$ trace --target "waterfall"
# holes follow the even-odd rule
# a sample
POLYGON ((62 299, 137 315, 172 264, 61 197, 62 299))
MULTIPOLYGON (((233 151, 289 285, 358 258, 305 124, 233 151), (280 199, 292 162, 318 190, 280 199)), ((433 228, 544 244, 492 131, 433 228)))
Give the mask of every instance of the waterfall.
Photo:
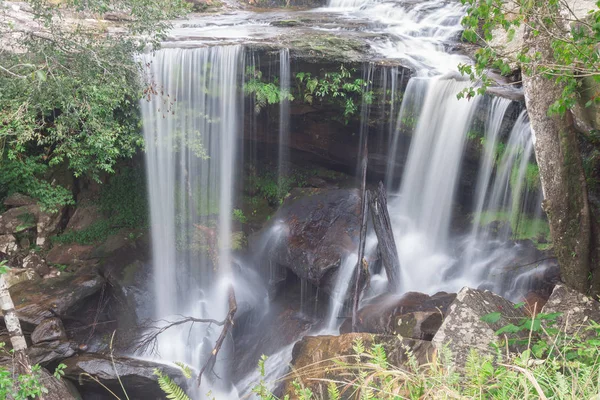
POLYGON ((289 49, 285 48, 280 50, 279 55, 279 61, 280 65, 279 78, 280 101, 279 106, 279 132, 278 155, 278 185, 280 192, 283 188, 283 179, 288 175, 289 147, 290 102, 288 98, 290 91, 291 78, 290 73, 290 58, 289 49))
MULTIPOLYGON (((152 252, 154 271, 154 286, 155 316, 157 320, 174 320, 180 315, 222 320, 227 313, 227 292, 232 280, 231 240, 236 151, 242 112, 242 99, 239 89, 243 81, 244 49, 240 46, 189 49, 165 49, 143 57, 144 64, 148 66, 148 79, 151 85, 147 90, 148 97, 141 101, 151 216, 152 252)), ((197 324, 191 327, 172 328, 159 336, 158 349, 162 357, 174 361, 182 361, 198 369, 210 352, 220 329, 197 324)), ((226 362, 216 362, 220 389, 228 393, 226 362)), ((227 344, 219 354, 221 358, 227 358, 227 344)))

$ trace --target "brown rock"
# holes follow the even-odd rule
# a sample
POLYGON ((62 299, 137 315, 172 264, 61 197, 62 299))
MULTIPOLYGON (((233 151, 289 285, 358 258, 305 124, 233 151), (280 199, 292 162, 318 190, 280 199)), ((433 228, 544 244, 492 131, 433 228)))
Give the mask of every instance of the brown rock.
POLYGON ((48 253, 46 257, 47 262, 51 264, 62 265, 68 265, 73 264, 90 259, 91 255, 94 250, 94 246, 90 245, 68 244, 59 244, 61 245, 54 246, 48 253))
POLYGON ((9 234, 21 232, 27 230, 36 226, 37 218, 39 211, 39 207, 36 205, 29 205, 10 209, 1 215, 0 216, 0 234, 9 234))
POLYGON ((545 296, 537 292, 529 292, 524 299, 525 305, 525 309, 528 315, 532 316, 536 315, 541 312, 542 309, 548 300, 548 296, 545 296))
POLYGON ((62 273, 60 277, 44 279, 37 281, 28 281, 20 283, 10 288, 11 293, 19 319, 23 322, 36 326, 45 319, 54 317, 67 315, 85 299, 99 291, 105 280, 89 268, 77 274, 62 273))
POLYGON ((43 320, 34 330, 31 335, 31 340, 33 344, 38 344, 42 342, 48 342, 58 340, 65 340, 67 337, 62 321, 58 318, 54 317, 43 320))
POLYGON ((293 353, 291 377, 286 382, 285 393, 294 393, 290 383, 295 379, 299 379, 305 387, 309 387, 318 398, 327 398, 327 383, 322 383, 323 379, 349 382, 356 371, 341 368, 332 359, 342 360, 350 364, 356 363, 356 354, 353 347, 357 339, 361 339, 366 349, 370 349, 373 344, 381 344, 386 351, 388 363, 397 367, 407 363, 406 348, 411 349, 418 363, 425 363, 431 359, 434 349, 430 342, 400 338, 395 336, 377 335, 362 333, 351 333, 338 336, 306 336, 294 346, 293 353))
POLYGON ((60 223, 64 212, 64 208, 52 213, 48 212, 40 212, 38 216, 36 245, 42 247, 46 247, 49 243, 49 237, 57 233, 59 228, 60 223))
POLYGON ((66 230, 79 231, 83 230, 87 228, 95 222, 102 219, 102 215, 97 205, 89 204, 89 205, 81 206, 77 208, 69 220, 67 225, 66 230))
POLYGON ((18 193, 13 193, 5 199, 3 204, 7 207, 18 207, 36 204, 36 201, 32 198, 28 196, 18 193))
MULTIPOLYGON (((377 297, 358 311, 357 326, 357 331, 390 335, 399 334, 404 337, 423 340, 431 340, 441 325, 443 319, 450 305, 457 295, 440 292, 432 296, 416 292, 410 292, 403 295, 387 294, 377 297)), ((341 325, 340 332, 345 333, 352 331, 350 318, 341 325)))

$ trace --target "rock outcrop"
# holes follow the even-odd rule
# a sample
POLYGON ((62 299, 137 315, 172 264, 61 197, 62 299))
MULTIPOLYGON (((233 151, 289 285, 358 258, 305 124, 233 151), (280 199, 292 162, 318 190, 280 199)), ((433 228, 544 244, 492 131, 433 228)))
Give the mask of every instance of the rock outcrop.
POLYGON ((555 313, 561 313, 556 318, 557 326, 568 335, 572 335, 576 333, 583 335, 590 335, 594 332, 586 332, 584 328, 588 325, 590 320, 600 323, 600 303, 564 285, 557 285, 554 289, 550 297, 542 309, 542 313, 548 314, 555 313))
POLYGON ((354 189, 346 190, 294 189, 279 210, 261 232, 250 241, 251 251, 258 255, 261 251, 261 247, 266 249, 262 263, 273 263, 286 267, 299 277, 310 282, 316 286, 325 286, 327 277, 334 273, 346 257, 357 249, 359 230, 359 208, 360 199, 358 190, 354 189))
POLYGON ((447 314, 441 326, 433 338, 432 343, 439 350, 446 346, 452 353, 456 364, 462 367, 472 349, 482 354, 491 352, 490 344, 499 341, 495 333, 500 328, 521 318, 527 317, 525 310, 521 308, 515 308, 513 303, 491 292, 478 290, 465 287, 459 291, 455 300, 450 306, 447 314), (482 317, 495 312, 497 317, 493 322, 483 322, 482 317))

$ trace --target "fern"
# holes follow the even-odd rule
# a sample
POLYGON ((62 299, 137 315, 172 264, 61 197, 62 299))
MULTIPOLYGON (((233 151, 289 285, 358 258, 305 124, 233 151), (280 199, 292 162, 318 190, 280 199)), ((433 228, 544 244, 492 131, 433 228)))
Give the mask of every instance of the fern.
POLYGON ((339 390, 337 386, 334 382, 330 382, 328 385, 328 399, 331 400, 340 400, 340 394, 339 390))
POLYGON ((185 393, 181 387, 180 387, 166 375, 162 373, 159 369, 155 369, 154 373, 158 378, 158 383, 161 389, 166 395, 167 399, 174 400, 191 400, 185 393))
POLYGON ((179 362, 175 362, 175 363, 182 371, 182 372, 187 379, 191 379, 192 375, 192 372, 189 366, 188 366, 183 363, 179 362))

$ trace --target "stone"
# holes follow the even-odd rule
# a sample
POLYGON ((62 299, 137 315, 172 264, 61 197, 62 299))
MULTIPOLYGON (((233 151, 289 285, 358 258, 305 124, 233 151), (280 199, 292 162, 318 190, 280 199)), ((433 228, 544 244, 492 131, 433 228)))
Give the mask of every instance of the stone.
POLYGON ((36 326, 45 319, 57 316, 61 317, 67 315, 79 306, 81 302, 99 291, 105 283, 103 278, 90 268, 86 268, 76 274, 64 273, 57 277, 33 281, 22 282, 10 288, 11 293, 17 314, 21 322, 36 326))
POLYGON ((15 236, 11 234, 0 235, 0 253, 8 256, 12 256, 17 252, 19 248, 15 236))
POLYGON ((78 400, 82 398, 74 385, 66 379, 57 379, 47 369, 42 369, 42 379, 44 386, 49 392, 43 395, 43 400, 78 400))
POLYGON ((102 214, 98 206, 93 204, 90 204, 82 206, 77 207, 77 208, 69 220, 66 227, 66 231, 81 231, 87 228, 95 222, 102 219, 102 214))
POLYGON ((64 207, 59 210, 53 213, 49 212, 40 212, 38 218, 37 226, 37 230, 36 245, 42 247, 46 247, 49 243, 49 237, 56 234, 58 232, 63 213, 65 208, 64 207))
POLYGON ((58 318, 54 317, 43 320, 34 330, 31 335, 31 340, 33 344, 38 344, 42 342, 48 342, 58 340, 63 340, 67 338, 67 337, 62 321, 58 318))
POLYGON ((18 193, 13 193, 6 198, 3 203, 8 208, 14 207, 18 207, 32 205, 36 204, 36 201, 32 198, 28 196, 18 193))
POLYGON ((66 366, 64 376, 80 383, 79 389, 85 399, 93 393, 106 394, 102 386, 81 374, 88 374, 94 377, 113 391, 121 393, 120 379, 130 399, 150 399, 161 398, 162 392, 157 382, 157 377, 154 373, 154 369, 158 368, 172 379, 185 390, 188 381, 179 369, 164 364, 148 361, 125 357, 114 357, 114 363, 109 356, 96 353, 86 353, 69 358, 63 361, 66 366))
POLYGON ((292 270, 294 274, 316 286, 323 287, 327 276, 331 277, 346 257, 357 250, 359 230, 359 208, 360 198, 358 189, 329 190, 317 189, 294 189, 277 212, 261 232, 250 239, 250 248, 253 253, 260 254, 262 249, 267 248, 262 260, 264 264, 272 263, 280 265, 292 270), (267 240, 269 245, 265 246, 267 240))
POLYGON ((6 283, 9 288, 23 282, 37 281, 42 278, 37 274, 35 270, 27 268, 11 268, 3 275, 6 283))
POLYGON ((45 366, 59 362, 74 355, 78 349, 78 346, 73 342, 62 340, 53 341, 36 344, 28 348, 28 354, 32 364, 38 364, 45 366))
POLYGON ((43 276, 49 273, 50 269, 47 264, 45 260, 39 255, 33 252, 32 252, 23 259, 23 267, 31 269, 35 271, 38 275, 43 276))
MULTIPOLYGON (((455 300, 450 306, 444 321, 432 340, 433 345, 440 351, 446 346, 453 355, 454 361, 459 367, 463 366, 471 350, 475 349, 481 354, 491 354, 492 350, 490 344, 498 341, 499 337, 494 333, 500 328, 528 316, 523 308, 515 308, 513 303, 489 291, 483 291, 465 287, 459 291, 455 300), (481 318, 492 313, 500 313, 497 321, 493 323, 484 322, 481 318)), ((511 350, 516 351, 516 348, 511 346, 511 350)))
POLYGON ((555 313, 562 313, 556 319, 556 326, 568 335, 572 335, 576 333, 592 336, 593 332, 586 332, 581 328, 588 325, 590 320, 600 323, 600 303, 562 284, 558 284, 554 289, 548 300, 542 309, 542 313, 548 314, 555 313))
POLYGON ((47 253, 46 257, 47 263, 58 265, 69 265, 78 263, 82 261, 89 260, 94 250, 94 246, 90 245, 73 244, 60 244, 55 246, 47 253))
POLYGON ((0 235, 5 234, 11 234, 21 232, 35 227, 37 222, 37 216, 39 212, 39 207, 36 205, 29 205, 15 208, 12 208, 0 215, 0 235))
POLYGON ((299 379, 305 387, 309 387, 318 398, 327 398, 327 384, 317 381, 322 379, 330 380, 347 381, 352 378, 347 373, 353 374, 357 371, 341 369, 332 359, 341 359, 350 364, 355 363, 355 353, 353 346, 356 340, 361 339, 366 349, 370 349, 373 344, 382 344, 386 352, 388 362, 394 366, 401 366, 407 363, 406 349, 411 349, 419 365, 426 363, 431 359, 434 349, 431 342, 408 339, 384 335, 375 335, 364 333, 349 333, 336 336, 307 336, 295 344, 292 352, 291 373, 286 381, 285 393, 293 393, 291 382, 295 379, 299 379))
MULTIPOLYGON (((399 335, 403 337, 424 340, 431 340, 441 325, 443 318, 447 312, 450 305, 457 295, 440 292, 432 296, 416 292, 410 292, 402 295, 388 294, 378 296, 360 309, 357 315, 357 331, 390 335, 399 335)), ((346 319, 340 329, 341 334, 352 331, 351 319, 346 319)))

